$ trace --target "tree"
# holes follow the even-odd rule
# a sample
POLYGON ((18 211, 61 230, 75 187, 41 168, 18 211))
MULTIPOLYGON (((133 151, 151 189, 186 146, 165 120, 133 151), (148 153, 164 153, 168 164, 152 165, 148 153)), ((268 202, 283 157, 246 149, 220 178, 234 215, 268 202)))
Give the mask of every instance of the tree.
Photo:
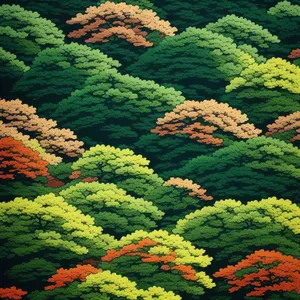
POLYGON ((200 185, 216 200, 230 198, 245 201, 253 199, 258 195, 262 198, 274 196, 287 198, 298 202, 299 195, 297 187, 299 184, 299 162, 298 158, 300 154, 299 149, 288 143, 275 139, 262 136, 244 141, 240 142, 236 142, 229 146, 219 150, 210 155, 202 155, 189 161, 185 166, 175 171, 165 173, 164 176, 177 176, 189 179, 200 185))
POLYGON ((198 143, 211 144, 217 146, 222 144, 223 140, 219 138, 215 138, 212 134, 215 131, 220 128, 222 131, 230 133, 236 137, 242 139, 252 138, 258 136, 261 132, 261 130, 255 128, 253 124, 245 123, 248 119, 246 115, 237 110, 232 108, 227 104, 219 103, 214 100, 206 100, 201 102, 193 101, 186 101, 182 104, 178 105, 172 112, 165 114, 164 118, 160 118, 156 121, 158 126, 153 130, 151 132, 161 136, 168 135, 181 134, 188 135, 190 139, 196 139, 198 143), (209 124, 209 126, 204 124, 209 124))
POLYGON ((22 299, 23 296, 27 294, 27 292, 22 290, 23 289, 17 289, 14 285, 13 287, 7 288, 0 288, 0 298, 3 299, 8 299, 17 300, 22 299))
POLYGON ((208 196, 204 193, 206 193, 206 190, 202 189, 200 185, 193 183, 193 181, 186 179, 184 180, 180 178, 177 178, 171 177, 169 180, 164 183, 164 186, 176 186, 174 187, 186 189, 189 191, 189 196, 191 196, 191 197, 195 196, 200 199, 205 200, 210 200, 214 199, 210 196, 208 196))
POLYGON ((0 138, 0 179, 14 180, 18 177, 23 177, 27 178, 34 179, 38 176, 48 176, 48 169, 47 171, 48 162, 41 159, 38 152, 34 151, 30 148, 26 147, 22 142, 9 137, 5 138, 0 138))
POLYGON ((290 292, 294 291, 298 294, 300 294, 299 282, 300 278, 300 260, 293 257, 284 255, 280 252, 272 251, 258 250, 233 266, 228 266, 219 270, 218 272, 214 273, 214 276, 218 278, 224 278, 232 286, 229 290, 231 293, 236 292, 242 289, 250 289, 252 290, 245 295, 248 296, 260 297, 268 295, 273 292, 277 293, 280 292, 290 292))
MULTIPOLYGON (((188 139, 186 135, 181 134, 171 135, 165 135, 162 137, 154 133, 150 133, 141 136, 137 142, 135 142, 133 147, 136 152, 145 155, 151 162, 151 166, 160 174, 164 172, 170 172, 184 166, 190 159, 203 154, 209 154, 221 147, 217 146, 200 143, 195 139, 188 139)), ((231 144, 232 140, 223 137, 223 145, 231 144)), ((173 174, 169 175, 173 177, 173 174)))
POLYGON ((248 115, 251 122, 260 125, 265 125, 272 121, 282 114, 288 114, 300 110, 299 101, 299 95, 300 91, 298 81, 300 74, 300 68, 280 58, 273 58, 262 64, 252 64, 246 69, 242 71, 240 75, 232 80, 226 88, 227 95, 222 96, 220 100, 227 103, 236 108, 241 109, 248 115))
POLYGON ((20 60, 25 62, 26 64, 31 62, 40 51, 48 47, 54 47, 62 45, 64 41, 64 36, 61 30, 60 30, 50 21, 41 17, 37 12, 26 10, 18 5, 0 5, 0 18, 1 22, 0 33, 0 44, 5 50, 14 54, 20 60))
POLYGON ((113 237, 102 233, 102 228, 95 226, 93 218, 83 213, 64 201, 62 197, 58 197, 53 194, 47 194, 36 198, 32 201, 24 198, 17 198, 13 201, 5 203, 0 203, 0 213, 1 217, 0 226, 0 240, 2 244, 2 250, 0 255, 3 262, 3 272, 8 271, 8 278, 13 279, 18 282, 26 282, 31 281, 36 282, 36 278, 42 279, 51 276, 54 267, 65 265, 69 265, 74 260, 81 261, 87 258, 95 259, 101 257, 107 249, 114 246, 115 241, 113 237), (41 274, 37 274, 37 267, 41 270, 41 274), (15 270, 22 270, 21 274, 17 274, 15 270), (22 274, 26 269, 27 277, 22 274), (41 259, 38 261, 31 261, 36 258, 41 259))
POLYGON ((260 249, 281 251, 284 254, 300 257, 299 247, 296 246, 299 242, 299 224, 300 208, 295 204, 288 200, 269 198, 258 201, 251 201, 246 204, 233 200, 223 200, 215 202, 214 207, 205 207, 188 215, 183 219, 178 221, 177 225, 173 232, 180 235, 198 247, 206 249, 208 254, 214 257, 214 262, 211 269, 219 268, 224 264, 224 260, 230 263, 236 263, 246 255, 260 249))
POLYGON ((101 226, 104 230, 104 231, 119 237, 125 234, 133 232, 140 229, 145 230, 150 230, 156 228, 157 226, 156 222, 162 219, 164 213, 158 209, 152 203, 141 198, 135 198, 129 195, 122 189, 117 188, 115 184, 107 184, 95 182, 89 183, 79 183, 66 189, 61 191, 60 194, 64 199, 68 203, 79 209, 84 213, 93 217, 97 226, 101 226))
POLYGON ((50 282, 58 280, 59 284, 46 287, 46 291, 38 292, 34 292, 30 294, 30 298, 42 300, 49 299, 61 299, 62 296, 65 299, 85 299, 83 300, 98 298, 105 300, 116 299, 162 299, 179 300, 182 298, 176 295, 172 292, 168 292, 161 288, 155 286, 151 287, 146 290, 136 288, 136 283, 131 281, 127 278, 111 272, 107 270, 103 272, 101 269, 97 269, 90 265, 80 266, 79 264, 77 267, 67 270, 61 269, 49 279, 50 282), (65 287, 60 287, 64 281, 68 283, 78 278, 79 282, 73 282, 65 287))
POLYGON ((118 146, 123 145, 127 147, 133 143, 141 134, 149 132, 157 118, 163 115, 163 111, 171 109, 185 100, 180 93, 171 88, 162 87, 151 81, 147 81, 132 77, 128 75, 122 75, 115 70, 102 70, 99 74, 88 79, 83 88, 76 91, 69 97, 61 101, 56 107, 56 110, 50 115, 65 126, 72 129, 81 137, 87 137, 97 143, 103 143, 118 146))
POLYGON ((3 91, 2 95, 7 96, 9 93, 12 87, 12 81, 15 80, 19 79, 23 74, 25 72, 29 70, 29 67, 25 65, 23 61, 18 60, 16 56, 0 47, 0 80, 1 78, 0 83, 1 91, 3 91))
POLYGON ((71 17, 75 15, 79 12, 84 12, 85 8, 96 3, 92 0, 71 0, 67 2, 63 2, 54 0, 45 0, 35 3, 29 0, 5 0, 2 2, 6 2, 10 4, 14 3, 18 4, 27 10, 38 12, 42 17, 50 19, 52 21, 62 29, 66 29, 66 21, 71 17))
POLYGON ((145 3, 148 8, 138 6, 134 3, 125 2, 117 1, 104 1, 97 7, 93 6, 86 9, 86 14, 79 14, 66 22, 69 24, 79 27, 68 34, 69 37, 78 39, 87 43, 93 48, 99 49, 111 57, 118 60, 122 63, 122 70, 137 60, 140 55, 145 52, 145 48, 158 44, 165 35, 173 35, 177 29, 171 26, 169 22, 161 20, 152 9, 153 7, 149 3, 145 3))
POLYGON ((288 57, 291 59, 295 59, 300 58, 300 49, 295 49, 294 51, 293 49, 288 57))
MULTIPOLYGON (((14 85, 14 92, 22 94, 22 98, 24 98, 30 103, 35 102, 39 107, 43 103, 49 102, 56 103, 68 96, 75 90, 81 87, 89 76, 101 72, 106 69, 118 67, 119 63, 109 58, 98 50, 93 50, 87 46, 72 43, 63 45, 53 48, 49 48, 40 52, 33 62, 30 70, 26 72, 22 78, 14 85)), ((46 106, 46 109, 52 109, 57 106, 53 104, 50 108, 46 106)))
POLYGON ((66 284, 71 283, 78 279, 81 281, 85 281, 87 276, 91 274, 95 274, 103 271, 100 269, 98 269, 93 266, 89 264, 85 265, 76 265, 76 267, 68 269, 65 269, 61 268, 57 270, 56 274, 52 275, 48 280, 49 283, 54 283, 45 287, 45 290, 52 290, 66 286, 66 284))
POLYGON ((27 135, 25 135, 21 132, 15 127, 8 126, 1 121, 0 122, 0 137, 3 138, 12 138, 23 143, 25 147, 29 148, 36 152, 38 152, 41 159, 49 163, 49 165, 54 165, 62 161, 62 158, 57 156, 53 154, 47 153, 44 148, 42 148, 38 140, 36 139, 32 139, 27 135))
POLYGON ((205 100, 203 101, 187 101, 176 106, 171 112, 167 112, 163 118, 158 118, 156 122, 157 126, 151 130, 151 134, 143 135, 134 146, 134 150, 144 154, 149 158, 155 170, 159 172, 169 172, 185 165, 189 160, 202 154, 208 154, 212 153, 220 148, 231 145, 235 140, 252 138, 258 136, 262 130, 255 128, 253 124, 247 123, 248 119, 246 115, 224 103, 219 103, 214 100, 205 100))
POLYGON ((102 234, 102 228, 94 225, 93 219, 89 216, 83 214, 73 206, 67 204, 62 197, 56 197, 53 193, 37 197, 34 201, 21 198, 17 198, 13 201, 6 203, 1 203, 1 239, 4 243, 3 249, 1 255, 4 258, 10 258, 18 256, 26 257, 40 252, 47 257, 51 256, 61 259, 69 259, 73 256, 77 257, 89 253, 91 258, 95 255, 101 255, 106 247, 113 244, 113 238, 108 235, 102 234), (21 238, 26 233, 26 240, 21 238), (47 253, 42 251, 47 248, 47 253), (97 238, 97 242, 91 242, 97 238))
POLYGON ((205 29, 199 29, 191 27, 185 31, 173 37, 166 37, 158 46, 151 48, 140 57, 138 61, 128 68, 129 72, 134 76, 138 76, 142 78, 154 80, 158 83, 168 86, 172 86, 177 89, 182 91, 184 96, 190 99, 204 99, 208 97, 218 97, 223 93, 226 83, 238 75, 245 68, 255 62, 255 59, 249 54, 239 49, 232 39, 205 29))
POLYGON ((267 125, 268 131, 266 134, 267 136, 272 135, 278 136, 280 138, 285 133, 287 133, 291 142, 296 142, 300 140, 300 111, 291 114, 287 116, 281 116, 277 119, 276 119, 274 123, 267 125))
MULTIPOLYGON (((72 164, 72 169, 77 173, 76 179, 81 180, 87 177, 97 178, 102 183, 113 183, 120 189, 124 190, 131 196, 143 199, 152 203, 155 209, 156 206, 159 211, 163 211, 165 214, 162 220, 157 219, 156 223, 162 228, 167 229, 171 228, 180 218, 184 217, 187 213, 205 205, 205 199, 210 199, 210 194, 203 194, 204 190, 197 186, 192 184, 192 188, 197 188, 197 193, 202 193, 202 199, 196 195, 190 195, 191 191, 180 184, 180 186, 173 185, 172 180, 167 183, 155 173, 149 166, 149 161, 140 155, 137 155, 132 151, 128 149, 121 149, 109 146, 97 145, 84 152, 81 158, 72 164)), ((79 208, 85 211, 88 208, 84 207, 79 208)), ((92 186, 100 186, 94 182, 92 186)), ((181 179, 186 179, 183 175, 181 179)))
MULTIPOLYGON (((228 15, 234 15, 245 18, 269 30, 272 34, 277 36, 283 42, 280 44, 273 44, 268 51, 264 51, 267 57, 278 56, 284 57, 289 51, 297 46, 297 42, 299 39, 299 32, 294 29, 299 27, 299 18, 295 17, 287 17, 279 18, 278 15, 273 15, 267 12, 271 7, 277 5, 278 0, 253 0, 249 1, 245 0, 234 1, 228 0, 211 0, 208 2, 204 1, 200 2, 195 0, 189 1, 188 3, 177 0, 165 0, 163 4, 159 1, 155 1, 154 4, 165 11, 165 17, 175 26, 181 31, 190 26, 201 28, 212 22, 217 22, 219 19, 224 17, 224 13, 228 15)), ((299 0, 290 0, 290 3, 299 5, 299 0)))
POLYGON ((121 149, 109 146, 97 145, 84 152, 81 157, 77 161, 73 163, 72 168, 75 171, 80 170, 83 177, 98 177, 104 183, 115 183, 120 188, 125 190, 135 197, 142 197, 151 189, 156 186, 162 185, 163 181, 153 170, 149 168, 149 161, 140 155, 135 155, 134 152, 128 149, 121 149))
POLYGON ((84 38, 86 43, 105 43, 115 36, 125 40, 137 47, 149 47, 154 44, 146 39, 149 31, 158 31, 163 36, 173 36, 177 29, 173 27, 171 27, 169 22, 162 20, 151 10, 143 10, 136 6, 127 4, 123 2, 115 4, 115 3, 108 1, 97 7, 95 6, 87 8, 85 14, 79 14, 66 22, 72 25, 79 24, 84 26, 69 33, 67 37, 74 38, 84 38))
POLYGON ((50 274, 54 274, 59 267, 60 267, 61 263, 52 262, 43 258, 34 258, 30 260, 19 264, 15 263, 7 272, 7 278, 11 279, 16 280, 21 284, 26 285, 28 289, 30 285, 35 283, 44 284, 47 280, 50 274))
POLYGON ((300 49, 298 48, 299 49, 292 50, 288 57, 289 58, 294 62, 292 63, 298 66, 300 66, 300 49))
POLYGON ((275 6, 270 8, 268 12, 269 14, 274 15, 280 18, 287 17, 300 17, 300 6, 298 5, 293 5, 291 2, 287 1, 280 1, 282 2, 278 2, 275 6))
POLYGON ((33 107, 22 103, 19 99, 8 101, 4 99, 0 99, 0 117, 3 118, 4 123, 3 125, 14 131, 16 130, 28 134, 28 133, 38 140, 40 145, 49 153, 62 154, 71 157, 78 157, 83 151, 82 147, 84 142, 77 141, 77 137, 70 129, 57 129, 57 122, 50 119, 40 118, 36 113, 36 109, 33 107))
POLYGON ((227 15, 214 23, 209 23, 205 28, 213 32, 219 33, 223 35, 231 38, 239 45, 248 44, 258 48, 269 48, 270 44, 281 43, 277 36, 272 35, 269 30, 265 29, 261 26, 245 18, 237 16, 233 14, 231 15, 227 15))
POLYGON ((215 286, 210 277, 205 274, 202 269, 209 265, 212 259, 208 256, 204 254, 205 250, 195 248, 191 243, 187 242, 181 237, 177 235, 170 235, 165 231, 160 230, 148 233, 143 231, 137 231, 133 234, 122 237, 118 246, 113 249, 107 251, 106 255, 100 259, 104 262, 99 265, 103 268, 108 268, 113 271, 118 270, 119 273, 137 282, 138 287, 145 289, 152 285, 159 286, 177 293, 181 293, 185 292, 189 295, 199 295, 204 294, 204 288, 210 289, 215 286))

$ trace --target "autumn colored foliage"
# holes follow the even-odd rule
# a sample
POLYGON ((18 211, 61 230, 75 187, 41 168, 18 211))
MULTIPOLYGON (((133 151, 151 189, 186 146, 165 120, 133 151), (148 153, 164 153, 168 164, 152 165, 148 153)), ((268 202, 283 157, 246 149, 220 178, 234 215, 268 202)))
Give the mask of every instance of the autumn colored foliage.
POLYGON ((103 43, 107 43, 111 37, 116 36, 127 41, 137 47, 149 47, 153 45, 153 43, 147 40, 148 31, 159 31, 162 36, 168 35, 171 36, 178 30, 174 27, 172 27, 168 21, 161 20, 152 10, 143 10, 136 6, 123 3, 114 3, 109 1, 102 4, 98 7, 94 6, 87 8, 85 14, 78 14, 73 18, 67 21, 68 24, 80 24, 84 26, 81 29, 75 30, 69 33, 69 38, 80 38, 84 37, 86 43, 95 43, 99 42, 103 43))
POLYGON ((165 114, 164 118, 159 118, 157 121, 157 127, 150 132, 160 135, 161 136, 167 135, 186 134, 188 135, 190 139, 196 139, 198 143, 212 144, 218 146, 222 145, 223 139, 214 137, 213 134, 217 129, 221 129, 225 132, 229 132, 238 138, 245 139, 256 137, 261 133, 261 130, 255 128, 254 124, 245 123, 248 119, 246 115, 241 113, 241 111, 230 107, 228 104, 220 103, 214 100, 206 100, 201 102, 195 101, 186 101, 182 104, 178 105, 172 112, 165 114), (207 125, 200 121, 198 121, 199 118, 212 125, 207 125))
POLYGON ((276 119, 274 123, 267 125, 269 131, 266 134, 267 136, 276 133, 283 133, 289 131, 295 131, 295 135, 291 138, 291 142, 298 141, 300 140, 300 111, 297 111, 297 112, 290 114, 287 116, 281 116, 277 119, 276 119))
POLYGON ((143 248, 157 246, 158 244, 157 242, 150 239, 151 238, 146 238, 141 240, 136 244, 131 244, 123 246, 119 251, 113 249, 107 251, 106 255, 101 258, 102 261, 109 262, 113 261, 113 260, 122 256, 139 256, 142 262, 149 263, 161 263, 161 270, 166 271, 173 270, 177 270, 181 272, 183 278, 187 280, 195 281, 199 280, 196 275, 196 271, 190 266, 187 266, 182 264, 171 266, 167 264, 174 262, 176 258, 176 254, 174 251, 170 251, 168 254, 160 256, 153 254, 141 251, 146 249, 143 248))
POLYGON ((27 292, 22 290, 23 289, 18 289, 14 286, 13 286, 9 288, 0 288, 0 298, 2 299, 17 300, 22 299, 23 296, 27 294, 27 292))
POLYGON ((48 169, 47 171, 48 162, 41 159, 38 152, 34 151, 30 148, 26 147, 22 142, 14 139, 10 137, 0 139, 0 179, 9 179, 14 180, 17 175, 22 175, 28 178, 34 179, 38 176, 48 176, 48 169))
POLYGON ((30 148, 34 151, 37 151, 42 159, 46 161, 51 165, 55 165, 63 160, 62 159, 62 158, 55 155, 51 153, 47 153, 45 149, 41 147, 40 142, 36 139, 31 139, 29 135, 24 134, 15 127, 8 126, 8 124, 4 124, 1 120, 0 122, 0 138, 6 137, 10 137, 14 139, 22 142, 26 147, 30 148))
POLYGON ((68 269, 64 269, 62 268, 58 269, 56 274, 55 274, 50 278, 48 280, 49 283, 55 283, 52 285, 47 286, 46 285, 45 290, 51 290, 62 287, 66 286, 67 283, 71 283, 75 281, 76 280, 85 281, 86 277, 91 274, 95 274, 103 271, 100 269, 98 269, 93 266, 89 264, 86 265, 77 265, 76 267, 68 269))
POLYGON ((177 178, 171 177, 169 180, 164 183, 164 186, 174 186, 181 189, 185 189, 189 191, 189 196, 193 197, 195 196, 203 200, 211 200, 214 199, 210 196, 207 196, 206 194, 206 190, 201 188, 201 186, 197 184, 193 183, 193 181, 191 180, 185 179, 185 180, 178 177, 177 178))
POLYGON ((36 113, 36 109, 33 107, 22 103, 19 99, 8 101, 4 99, 0 99, 0 116, 7 127, 15 128, 19 131, 31 135, 38 140, 41 146, 49 153, 57 153, 66 155, 70 157, 75 157, 80 155, 83 151, 83 142, 77 140, 77 136, 69 129, 57 129, 57 122, 50 119, 40 118, 36 113))
POLYGON ((275 251, 271 251, 259 250, 248 256, 234 266, 228 266, 220 270, 213 275, 217 277, 225 278, 232 287, 228 290, 232 293, 240 290, 245 287, 251 287, 252 291, 246 294, 246 296, 254 296, 256 297, 263 296, 268 292, 290 292, 294 291, 300 294, 300 260, 291 256, 287 256, 275 251), (240 276, 237 272, 249 270, 248 272, 240 273, 240 276))
POLYGON ((294 49, 296 50, 292 50, 288 57, 288 58, 292 59, 296 59, 300 58, 300 49, 294 49))

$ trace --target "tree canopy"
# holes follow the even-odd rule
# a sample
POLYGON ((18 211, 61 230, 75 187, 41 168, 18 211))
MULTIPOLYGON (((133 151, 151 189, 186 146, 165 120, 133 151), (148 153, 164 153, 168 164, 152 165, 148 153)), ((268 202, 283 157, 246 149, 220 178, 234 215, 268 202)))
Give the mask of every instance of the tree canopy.
POLYGON ((284 254, 300 257, 299 248, 295 245, 299 243, 299 220, 300 210, 297 205, 288 200, 272 198, 268 198, 260 201, 251 201, 246 204, 233 200, 222 200, 217 202, 211 207, 205 207, 188 215, 183 219, 178 221, 177 225, 173 232, 181 235, 198 247, 206 249, 208 254, 213 256, 217 267, 220 262, 228 261, 231 263, 236 263, 246 255, 260 249, 281 251, 284 254))
POLYGON ((202 155, 187 162, 185 166, 171 173, 174 175, 190 179, 199 184, 216 200, 230 198, 246 201, 253 199, 258 195, 262 198, 274 196, 287 198, 297 202, 299 197, 298 189, 296 188, 299 184, 299 159, 300 153, 298 148, 289 143, 275 139, 262 136, 244 141, 234 143, 223 149, 217 151, 210 155, 202 155))

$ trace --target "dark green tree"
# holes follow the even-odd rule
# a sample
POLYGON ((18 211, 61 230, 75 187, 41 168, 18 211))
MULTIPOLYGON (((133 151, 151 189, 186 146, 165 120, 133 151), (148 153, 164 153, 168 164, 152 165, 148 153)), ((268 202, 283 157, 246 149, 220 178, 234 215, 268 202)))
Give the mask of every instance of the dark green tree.
POLYGON ((299 160, 300 150, 289 143, 272 138, 262 137, 258 137, 241 142, 236 142, 225 148, 217 151, 210 155, 203 155, 191 160, 182 168, 169 174, 167 172, 166 176, 177 176, 190 179, 199 184, 216 200, 229 198, 238 199, 242 201, 247 201, 259 196, 261 198, 273 196, 288 198, 294 201, 299 201, 299 190, 297 187, 300 181, 300 165, 299 160))
POLYGON ((31 63, 40 51, 48 47, 54 47, 62 45, 64 42, 64 36, 61 30, 56 27, 54 23, 42 17, 35 11, 26 10, 18 5, 0 5, 0 20, 1 24, 0 31, 0 46, 6 50, 16 55, 18 59, 27 64, 31 63))
POLYGON ((53 48, 42 50, 33 62, 31 69, 14 85, 14 90, 17 94, 21 94, 23 98, 39 107, 46 102, 57 103, 64 98, 68 96, 75 90, 81 87, 89 76, 120 65, 117 61, 112 60, 98 50, 93 50, 87 46, 73 43, 63 45, 53 48))
POLYGON ((30 0, 3 0, 2 3, 17 4, 21 6, 27 10, 31 10, 32 11, 37 12, 43 17, 49 19, 55 23, 58 27, 65 30, 67 26, 66 21, 71 17, 78 13, 83 12, 87 7, 92 5, 96 5, 96 0, 72 0, 68 1, 50 0, 43 0, 34 2, 30 0))
POLYGON ((260 249, 271 250, 276 250, 288 255, 292 255, 296 257, 300 257, 299 247, 295 246, 299 243, 299 224, 300 208, 289 200, 277 199, 275 197, 257 201, 251 201, 246 204, 233 200, 222 200, 215 203, 213 207, 206 207, 196 211, 188 215, 183 219, 178 221, 177 225, 173 232, 181 235, 198 247, 202 247, 207 250, 208 254, 214 257, 213 268, 218 269, 225 266, 229 263, 236 263, 246 255, 260 249))
MULTIPOLYGON (((111 70, 105 69, 87 80, 83 88, 77 90, 69 97, 60 102, 55 111, 50 115, 61 123, 72 129, 81 137, 88 137, 98 143, 102 143, 116 145, 128 145, 137 140, 140 135, 148 132, 152 129, 156 119, 162 115, 164 111, 169 110, 173 108, 185 100, 180 93, 171 88, 162 87, 152 81, 147 81, 132 77, 128 75, 122 75, 115 70, 111 70)), ((77 84, 73 80, 70 84, 77 84)), ((43 106, 46 112, 47 106, 43 106)))
POLYGON ((170 86, 182 91, 184 96, 190 99, 196 100, 215 97, 218 98, 224 91, 225 85, 245 68, 255 62, 255 58, 250 54, 238 48, 232 39, 206 29, 188 28, 186 31, 173 37, 166 37, 157 47, 151 48, 139 58, 137 62, 128 68, 129 72, 133 75, 143 78, 154 80, 158 83, 163 85, 170 86))

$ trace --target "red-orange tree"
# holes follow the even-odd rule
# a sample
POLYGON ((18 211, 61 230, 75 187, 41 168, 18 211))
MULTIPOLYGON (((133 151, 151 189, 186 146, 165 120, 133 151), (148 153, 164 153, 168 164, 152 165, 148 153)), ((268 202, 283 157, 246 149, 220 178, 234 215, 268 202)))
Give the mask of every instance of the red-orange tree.
POLYGON ((102 272, 102 270, 96 268, 90 264, 86 264, 88 265, 76 265, 76 267, 68 269, 61 268, 57 270, 57 273, 55 274, 50 278, 48 280, 49 283, 53 283, 53 285, 46 286, 44 290, 52 290, 58 288, 63 287, 70 283, 74 282, 75 280, 84 281, 88 275, 97 273, 102 272))
POLYGON ((161 256, 147 252, 147 247, 151 247, 159 245, 158 243, 148 238, 144 238, 146 239, 141 240, 136 244, 130 244, 123 247, 119 250, 108 250, 106 255, 102 257, 102 261, 111 262, 115 259, 124 256, 135 256, 140 257, 142 262, 147 263, 160 263, 160 269, 164 271, 168 271, 175 270, 179 271, 182 277, 187 280, 193 281, 197 281, 198 279, 196 275, 197 273, 191 265, 186 265, 182 264, 176 265, 171 265, 176 259, 176 253, 173 251, 171 251, 167 254, 161 256))
POLYGON ((39 153, 27 147, 20 141, 14 139, 10 137, 0 139, 0 179, 9 179, 14 180, 16 176, 24 176, 27 178, 34 179, 38 176, 49 176, 47 167, 48 163, 40 158, 39 153))
POLYGON ((296 59, 300 58, 300 49, 294 49, 296 50, 292 50, 288 57, 288 58, 292 59, 296 59))
POLYGON ((78 14, 73 18, 67 21, 68 24, 79 24, 83 26, 82 28, 73 31, 68 34, 68 37, 73 38, 84 38, 86 43, 105 43, 109 42, 111 38, 115 36, 121 39, 124 39, 135 46, 140 47, 149 47, 153 45, 153 43, 147 40, 146 37, 150 31, 158 31, 162 37, 167 35, 171 36, 178 30, 174 27, 172 27, 168 21, 161 20, 152 10, 143 10, 136 6, 123 3, 114 3, 109 1, 102 4, 98 7, 94 6, 87 8, 85 14, 78 14))
POLYGON ((18 289, 14 286, 7 288, 0 288, 0 298, 3 299, 17 300, 22 299, 23 296, 27 294, 27 292, 22 290, 23 289, 18 289))
POLYGON ((250 255, 247 256, 246 259, 242 260, 234 266, 230 265, 220 270, 214 274, 214 277, 225 278, 228 284, 232 286, 228 291, 232 293, 240 290, 244 288, 252 290, 245 295, 259 297, 264 296, 268 293, 273 292, 295 292, 300 295, 300 260, 291 256, 287 256, 275 251, 271 251, 259 250, 250 255))

